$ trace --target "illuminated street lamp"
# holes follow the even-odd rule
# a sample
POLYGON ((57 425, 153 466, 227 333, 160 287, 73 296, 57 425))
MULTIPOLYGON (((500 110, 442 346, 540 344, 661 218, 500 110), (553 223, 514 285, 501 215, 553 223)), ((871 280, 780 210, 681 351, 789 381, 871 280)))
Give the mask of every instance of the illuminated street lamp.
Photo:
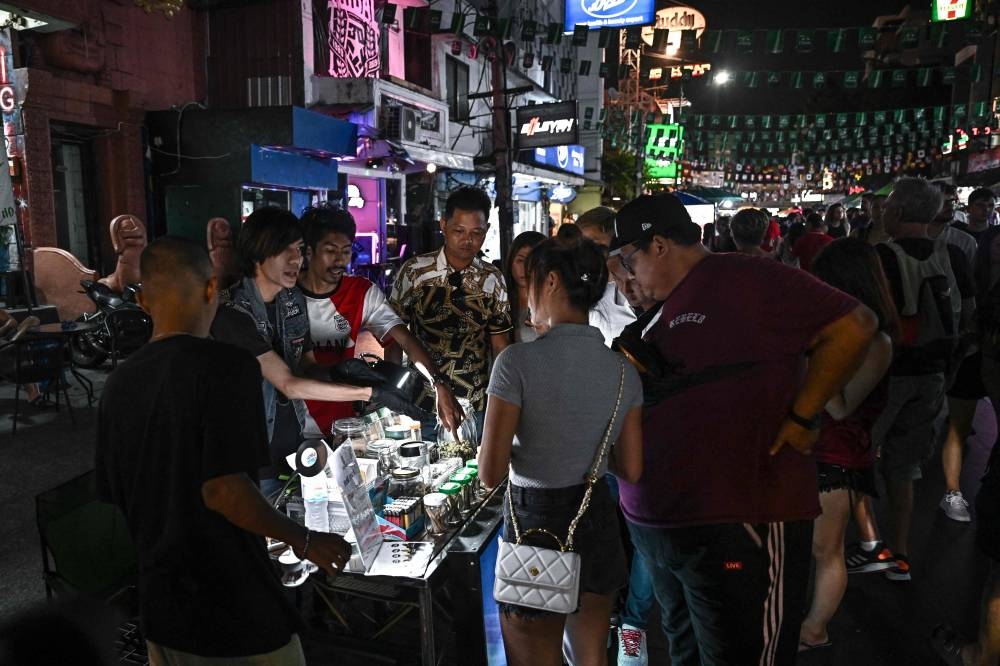
POLYGON ((716 73, 713 80, 716 85, 724 85, 731 81, 732 77, 728 71, 723 70, 716 73))

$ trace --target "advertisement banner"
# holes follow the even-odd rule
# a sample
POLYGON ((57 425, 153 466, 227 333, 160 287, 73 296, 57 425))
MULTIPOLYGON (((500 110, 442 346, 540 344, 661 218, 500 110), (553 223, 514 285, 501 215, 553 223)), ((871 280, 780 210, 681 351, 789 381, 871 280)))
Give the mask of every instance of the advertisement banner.
POLYGON ((579 175, 584 175, 585 151, 583 146, 574 144, 554 147, 535 148, 533 155, 533 159, 536 164, 547 166, 579 175))
MULTIPOLYGON (((5 135, 8 124, 13 128, 15 124, 13 120, 15 112, 19 115, 18 107, 21 101, 17 97, 14 75, 13 58, 9 28, 0 29, 0 109, 4 114, 5 135)), ((10 151, 9 140, 5 136, 2 166, 0 170, 0 226, 13 225, 17 222, 15 202, 9 170, 8 162, 10 151)))
POLYGON ((585 25, 592 29, 607 27, 619 27, 640 26, 652 23, 654 19, 654 0, 566 0, 564 28, 566 32, 572 32, 576 25, 585 25))
POLYGON ((575 144, 578 140, 578 122, 576 101, 538 104, 515 109, 516 120, 514 128, 517 150, 525 150, 540 147, 575 144))

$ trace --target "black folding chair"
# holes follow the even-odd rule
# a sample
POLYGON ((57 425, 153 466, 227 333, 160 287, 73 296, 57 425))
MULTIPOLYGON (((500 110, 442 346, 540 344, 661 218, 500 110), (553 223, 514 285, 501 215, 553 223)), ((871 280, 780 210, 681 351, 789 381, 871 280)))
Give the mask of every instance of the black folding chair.
POLYGON ((116 612, 120 623, 115 644, 121 663, 142 664, 146 663, 145 642, 138 627, 137 559, 124 516, 118 506, 99 500, 96 487, 96 472, 90 471, 56 487, 38 494, 35 499, 36 517, 42 556, 43 576, 47 599, 85 598, 106 604, 116 612))
POLYGON ((16 434, 20 404, 20 394, 22 385, 35 383, 40 384, 47 383, 47 387, 41 392, 46 395, 54 395, 57 412, 60 405, 60 392, 64 397, 72 422, 76 423, 68 392, 68 384, 63 373, 71 367, 66 345, 68 340, 63 336, 56 334, 31 334, 11 341, 0 347, 0 378, 15 383, 14 407, 12 436, 16 434))

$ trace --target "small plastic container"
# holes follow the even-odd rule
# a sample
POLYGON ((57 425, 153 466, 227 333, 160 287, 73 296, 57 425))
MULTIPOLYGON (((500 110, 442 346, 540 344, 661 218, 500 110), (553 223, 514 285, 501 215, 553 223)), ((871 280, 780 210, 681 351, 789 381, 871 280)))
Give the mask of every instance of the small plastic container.
POLYGON ((453 482, 447 482, 440 487, 438 491, 447 496, 451 508, 448 519, 448 524, 452 525, 461 521, 461 514, 464 509, 461 485, 453 482))
POLYGON ((336 420, 333 425, 333 435, 342 443, 349 441, 354 451, 356 456, 364 456, 368 443, 367 427, 363 420, 359 418, 347 418, 336 420))
POLYGON ((458 472, 450 477, 450 482, 459 484, 461 488, 461 493, 464 506, 463 511, 467 512, 472 509, 474 502, 472 482, 475 477, 469 474, 462 472, 458 472))
POLYGON ((458 473, 468 474, 471 478, 471 491, 474 500, 480 500, 485 494, 485 493, 478 475, 478 467, 470 467, 467 462, 467 466, 458 473))

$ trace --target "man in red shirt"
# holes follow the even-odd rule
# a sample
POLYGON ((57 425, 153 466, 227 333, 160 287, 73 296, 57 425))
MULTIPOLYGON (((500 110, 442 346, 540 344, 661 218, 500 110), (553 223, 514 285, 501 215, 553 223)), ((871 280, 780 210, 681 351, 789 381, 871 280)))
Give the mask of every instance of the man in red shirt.
POLYGON ((818 434, 818 413, 857 369, 877 325, 873 312, 852 298, 793 268, 740 254, 711 254, 700 242, 699 230, 674 195, 641 196, 618 212, 613 252, 647 298, 663 304, 641 334, 651 354, 659 356, 664 371, 644 375, 645 409, 643 417, 644 473, 637 484, 621 482, 621 502, 633 539, 652 575, 674 663, 787 664, 795 663, 809 572, 813 520, 819 511, 815 461, 808 454, 818 434), (721 405, 727 418, 706 418, 705 404, 721 405))
MULTIPOLYGON (((378 287, 364 277, 347 275, 346 271, 352 259, 352 248, 356 233, 356 224, 350 213, 342 209, 322 206, 303 211, 302 219, 308 269, 300 277, 298 284, 304 295, 308 311, 315 356, 318 364, 329 367, 355 357, 355 346, 359 333, 366 328, 384 345, 396 342, 414 365, 435 388, 437 413, 446 427, 454 430, 463 418, 449 381, 440 372, 425 349, 411 333, 378 287)), ((308 433, 330 434, 333 421, 355 415, 351 403, 306 400, 309 416, 303 429, 308 433)))
POLYGON ((819 251, 834 239, 826 233, 826 225, 823 218, 819 214, 813 213, 806 218, 807 233, 798 240, 792 248, 792 254, 799 259, 800 268, 808 272, 811 268, 811 264, 813 259, 819 251))

